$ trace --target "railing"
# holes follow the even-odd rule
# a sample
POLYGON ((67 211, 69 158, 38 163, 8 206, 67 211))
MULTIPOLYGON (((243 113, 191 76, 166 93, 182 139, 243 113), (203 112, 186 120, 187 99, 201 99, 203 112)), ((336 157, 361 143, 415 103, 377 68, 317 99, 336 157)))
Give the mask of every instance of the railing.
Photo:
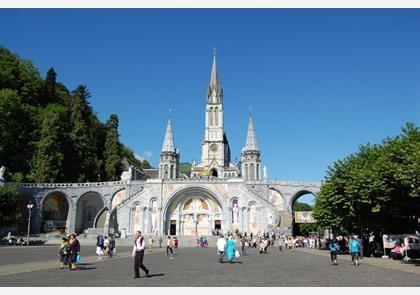
POLYGON ((19 187, 26 187, 30 188, 34 187, 43 188, 66 188, 71 187, 69 188, 90 187, 110 186, 117 185, 124 185, 127 183, 124 181, 113 181, 109 182, 98 182, 76 183, 15 183, 9 182, 6 184, 13 184, 18 186, 19 187))

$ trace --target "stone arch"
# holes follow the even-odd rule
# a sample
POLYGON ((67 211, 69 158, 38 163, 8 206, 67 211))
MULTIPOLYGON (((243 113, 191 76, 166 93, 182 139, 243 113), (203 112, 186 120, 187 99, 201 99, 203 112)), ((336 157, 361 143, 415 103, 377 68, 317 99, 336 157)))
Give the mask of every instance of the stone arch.
POLYGON ((40 203, 41 207, 42 216, 41 229, 42 232, 51 232, 56 231, 65 232, 67 228, 67 219, 69 210, 71 203, 67 195, 62 192, 58 191, 54 191, 44 196, 40 203))
MULTIPOLYGON (((119 205, 123 203, 126 199, 127 197, 126 190, 127 189, 123 188, 115 192, 113 196, 112 196, 109 213, 110 213, 109 224, 109 233, 119 233, 119 221, 121 213, 119 211, 120 206, 119 205)), ((95 222, 95 228, 103 228, 105 223, 104 221, 104 224, 100 223, 98 226, 95 222)))
POLYGON ((304 195, 310 194, 314 196, 315 199, 316 197, 316 193, 310 190, 306 189, 301 189, 294 194, 290 200, 289 207, 290 205, 291 219, 291 223, 290 227, 292 231, 292 234, 296 234, 296 233, 298 230, 297 226, 299 225, 296 223, 295 222, 295 212, 293 208, 297 200, 304 195))
MULTIPOLYGON (((199 198, 203 198, 207 205, 211 204, 208 211, 208 216, 213 218, 216 213, 223 217, 227 209, 222 197, 215 192, 206 187, 198 186, 192 187, 185 187, 177 190, 168 198, 163 207, 164 224, 164 233, 169 234, 172 226, 176 221, 176 230, 177 234, 191 235, 191 231, 180 232, 186 229, 183 225, 189 224, 191 218, 180 220, 183 218, 187 218, 187 215, 182 215, 182 210, 189 199, 197 197, 199 198), (221 209, 219 210, 215 210, 213 203, 221 209)), ((214 225, 209 223, 215 220, 207 219, 209 225, 207 229, 208 230, 207 235, 208 235, 214 225)), ((220 222, 224 221, 224 217, 220 222)))
POLYGON ((268 198, 269 202, 273 204, 277 209, 278 210, 285 210, 284 205, 285 205, 284 198, 280 191, 274 188, 270 187, 269 190, 269 194, 268 198))
POLYGON ((99 211, 94 220, 94 227, 97 228, 104 228, 105 223, 106 221, 106 217, 109 212, 108 208, 106 206, 99 211))
POLYGON ((77 201, 76 218, 76 233, 83 233, 86 229, 91 228, 95 226, 94 222, 97 216, 100 212, 105 206, 105 202, 100 194, 96 192, 91 191, 85 193, 79 197, 77 201))

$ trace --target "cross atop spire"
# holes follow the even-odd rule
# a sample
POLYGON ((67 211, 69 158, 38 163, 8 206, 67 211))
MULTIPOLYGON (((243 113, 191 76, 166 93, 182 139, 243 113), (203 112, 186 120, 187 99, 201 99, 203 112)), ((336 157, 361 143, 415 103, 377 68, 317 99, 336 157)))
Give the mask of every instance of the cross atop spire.
POLYGON ((162 152, 176 152, 175 144, 173 134, 173 130, 170 116, 168 119, 168 121, 166 131, 162 148, 162 152))
POLYGON ((212 65, 210 81, 207 94, 208 98, 208 102, 213 103, 221 103, 222 101, 223 92, 222 90, 220 81, 218 75, 217 69, 216 52, 217 48, 213 48, 213 61, 212 65))

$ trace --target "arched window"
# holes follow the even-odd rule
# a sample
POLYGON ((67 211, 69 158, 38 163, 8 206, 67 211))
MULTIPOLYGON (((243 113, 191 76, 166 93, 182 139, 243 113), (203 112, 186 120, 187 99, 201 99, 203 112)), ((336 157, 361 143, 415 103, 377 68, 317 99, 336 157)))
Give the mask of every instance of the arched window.
POLYGON ((247 181, 248 178, 248 174, 249 176, 248 171, 248 164, 245 164, 244 167, 244 177, 247 181))
POLYGON ((174 168, 173 170, 174 166, 175 165, 171 165, 170 171, 169 174, 169 178, 172 179, 174 178, 173 172, 174 168))
POLYGON ((163 177, 164 179, 168 179, 168 175, 169 177, 168 172, 169 174, 168 168, 168 164, 165 164, 164 167, 164 172, 163 177))
POLYGON ((250 180, 255 180, 255 167, 254 163, 251 163, 249 166, 249 170, 250 170, 249 172, 250 180))

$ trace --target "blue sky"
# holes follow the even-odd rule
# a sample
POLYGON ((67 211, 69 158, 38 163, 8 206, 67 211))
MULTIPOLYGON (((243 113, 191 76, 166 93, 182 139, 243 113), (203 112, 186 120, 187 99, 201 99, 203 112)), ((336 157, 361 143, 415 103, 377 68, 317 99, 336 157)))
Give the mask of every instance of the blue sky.
POLYGON ((251 105, 263 164, 267 166, 269 178, 289 180, 318 181, 323 179, 327 168, 332 162, 356 151, 360 144, 380 142, 384 137, 397 135, 405 122, 411 121, 419 125, 420 119, 420 9, 352 9, 348 10, 332 9, 228 9, 199 10, 195 9, 118 9, 112 10, 90 9, 26 9, 12 10, 0 9, 0 43, 22 57, 34 61, 44 77, 49 67, 53 66, 58 74, 57 79, 73 90, 78 84, 86 84, 92 94, 91 104, 103 122, 113 113, 119 115, 121 140, 137 154, 150 160, 153 165, 157 165, 169 111, 171 107, 175 139, 183 161, 199 160, 204 129, 204 113, 207 87, 209 79, 213 47, 218 47, 218 64, 224 95, 225 126, 234 161, 245 143, 249 111, 251 105))

